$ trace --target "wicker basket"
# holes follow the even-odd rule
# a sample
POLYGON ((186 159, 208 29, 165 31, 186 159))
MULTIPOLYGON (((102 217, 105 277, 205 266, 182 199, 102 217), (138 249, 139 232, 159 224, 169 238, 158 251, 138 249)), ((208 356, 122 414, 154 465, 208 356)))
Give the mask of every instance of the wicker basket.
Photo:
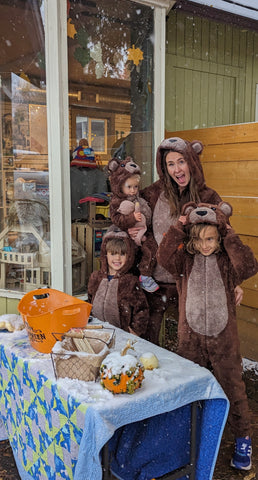
POLYGON ((99 374, 100 366, 103 360, 109 352, 115 341, 115 331, 112 329, 103 329, 96 330, 82 330, 78 333, 71 331, 63 335, 63 339, 61 342, 57 342, 53 348, 51 355, 53 365, 56 378, 65 378, 65 377, 87 381, 95 381, 99 374), (94 352, 95 353, 90 353, 83 351, 78 351, 76 345, 75 338, 86 339, 90 345, 94 352))

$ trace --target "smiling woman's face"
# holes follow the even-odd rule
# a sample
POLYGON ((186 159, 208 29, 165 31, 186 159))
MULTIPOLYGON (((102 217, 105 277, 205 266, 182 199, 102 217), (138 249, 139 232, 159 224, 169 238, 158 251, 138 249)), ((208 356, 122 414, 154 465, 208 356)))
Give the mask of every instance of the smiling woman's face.
POLYGON ((172 152, 172 151, 167 154, 166 159, 166 163, 168 172, 170 176, 179 186, 180 190, 182 190, 187 186, 190 181, 190 173, 188 165, 182 154, 177 152, 172 152))

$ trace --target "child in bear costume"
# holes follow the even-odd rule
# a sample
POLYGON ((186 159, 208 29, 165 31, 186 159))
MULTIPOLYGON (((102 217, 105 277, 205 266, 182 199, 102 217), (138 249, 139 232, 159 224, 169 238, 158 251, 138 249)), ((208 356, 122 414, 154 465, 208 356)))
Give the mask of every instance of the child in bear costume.
POLYGON ((142 288, 149 292, 154 292, 159 288, 158 284, 151 278, 151 271, 155 262, 156 245, 153 236, 148 230, 151 226, 151 221, 152 215, 151 210, 147 202, 139 196, 139 185, 141 173, 140 167, 135 163, 131 157, 127 157, 124 161, 116 158, 111 159, 108 164, 108 169, 109 177, 112 193, 112 197, 110 205, 110 216, 113 224, 123 230, 127 231, 129 236, 132 228, 136 233, 133 238, 136 245, 141 248, 142 257, 138 267, 141 274, 140 281, 142 288))
POLYGON ((143 336, 147 328, 149 317, 149 313, 148 304, 144 293, 140 287, 139 279, 130 272, 135 262, 135 246, 133 240, 129 237, 127 233, 112 225, 108 230, 102 241, 100 258, 101 264, 100 270, 93 272, 90 277, 88 285, 88 299, 93 305, 91 314, 102 321, 106 321, 128 332, 133 333, 139 336, 143 336))
POLYGON ((248 405, 244 382, 242 378, 242 362, 240 352, 236 318, 236 309, 234 288, 243 281, 255 275, 258 270, 258 264, 250 248, 244 245, 227 222, 229 217, 232 213, 232 208, 227 202, 221 202, 217 205, 188 203, 182 208, 182 215, 175 226, 171 226, 160 244, 157 255, 159 263, 176 278, 179 300, 178 349, 178 354, 205 367, 211 367, 212 371, 224 390, 230 401, 229 423, 235 438, 235 452, 231 462, 232 467, 248 471, 251 467, 251 453, 250 422, 248 405))

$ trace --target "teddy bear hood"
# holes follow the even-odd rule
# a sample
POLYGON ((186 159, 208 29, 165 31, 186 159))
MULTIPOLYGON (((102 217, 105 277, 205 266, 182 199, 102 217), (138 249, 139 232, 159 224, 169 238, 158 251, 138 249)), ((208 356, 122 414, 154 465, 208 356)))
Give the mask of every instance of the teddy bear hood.
POLYGON ((224 236, 227 231, 227 226, 229 218, 232 214, 232 208, 230 204, 226 202, 221 202, 217 205, 202 203, 197 204, 193 202, 187 202, 182 209, 182 215, 186 217, 185 226, 186 228, 195 224, 205 223, 217 226, 220 233, 224 236))
POLYGON ((129 272, 134 265, 135 259, 135 249, 136 249, 134 241, 130 238, 126 232, 121 230, 117 227, 115 225, 111 225, 104 236, 102 242, 100 255, 101 269, 102 273, 106 275, 108 274, 108 266, 106 254, 106 245, 108 240, 115 238, 120 238, 124 240, 127 245, 127 260, 125 264, 120 271, 119 275, 129 272))
POLYGON ((135 174, 141 174, 140 168, 133 160, 133 158, 128 156, 125 160, 123 160, 116 158, 112 158, 109 162, 107 167, 112 193, 117 196, 123 199, 127 197, 121 190, 123 185, 128 178, 135 174))

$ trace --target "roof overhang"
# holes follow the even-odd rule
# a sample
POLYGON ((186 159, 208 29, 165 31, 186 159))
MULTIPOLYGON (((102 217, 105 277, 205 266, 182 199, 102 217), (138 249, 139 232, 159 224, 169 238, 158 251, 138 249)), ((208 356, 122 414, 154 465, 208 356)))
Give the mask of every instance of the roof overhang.
MULTIPOLYGON (((258 20, 258 4, 257 0, 233 0, 235 1, 229 0, 194 0, 194 3, 204 5, 218 10, 222 10, 232 14, 240 16, 249 18, 253 20, 258 20)), ((193 2, 188 2, 191 3, 193 2)))
POLYGON ((212 20, 237 26, 243 29, 249 29, 254 31, 258 31, 258 4, 257 0, 235 0, 237 1, 226 0, 177 0, 174 9, 181 9, 181 11, 185 11, 197 16, 207 18, 212 20))
POLYGON ((131 0, 131 1, 154 7, 161 7, 166 9, 166 14, 168 14, 172 7, 176 4, 176 0, 131 0))

